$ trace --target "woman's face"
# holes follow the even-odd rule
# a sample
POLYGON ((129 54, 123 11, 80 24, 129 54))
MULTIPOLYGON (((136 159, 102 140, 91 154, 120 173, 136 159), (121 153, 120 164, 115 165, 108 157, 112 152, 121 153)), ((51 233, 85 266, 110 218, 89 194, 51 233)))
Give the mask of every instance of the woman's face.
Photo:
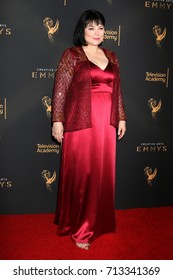
POLYGON ((97 24, 97 23, 93 21, 89 23, 84 30, 84 36, 85 40, 88 45, 97 46, 103 42, 104 38, 104 33, 105 31, 104 26, 100 23, 101 24, 97 24))

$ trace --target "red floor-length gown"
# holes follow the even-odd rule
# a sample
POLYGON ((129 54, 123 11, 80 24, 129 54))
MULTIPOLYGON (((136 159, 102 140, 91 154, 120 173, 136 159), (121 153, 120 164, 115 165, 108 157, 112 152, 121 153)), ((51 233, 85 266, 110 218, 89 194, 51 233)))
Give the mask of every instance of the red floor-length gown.
POLYGON ((92 90, 91 93, 92 128, 89 128, 77 131, 64 133, 60 173, 60 179, 58 191, 58 200, 55 218, 55 224, 58 224, 58 235, 70 235, 75 242, 90 242, 101 235, 106 233, 115 231, 114 199, 115 177, 116 147, 116 130, 110 123, 110 116, 112 93, 113 80, 114 76, 110 62, 103 71, 96 65, 90 62, 92 90))

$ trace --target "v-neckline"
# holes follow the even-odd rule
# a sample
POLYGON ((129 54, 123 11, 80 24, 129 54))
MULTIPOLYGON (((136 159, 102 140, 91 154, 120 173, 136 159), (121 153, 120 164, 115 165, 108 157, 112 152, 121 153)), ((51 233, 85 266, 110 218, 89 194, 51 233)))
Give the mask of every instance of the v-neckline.
MULTIPOLYGON (((90 60, 89 59, 84 50, 82 46, 81 47, 81 48, 87 60, 97 67, 98 67, 98 69, 102 70, 100 71, 105 71, 109 64, 109 60, 108 58, 108 62, 105 68, 103 69, 101 68, 96 64, 90 60)), ((104 51, 105 50, 102 50, 104 53, 106 57, 107 57, 104 51)))
POLYGON ((108 66, 109 62, 109 59, 108 62, 105 68, 103 69, 96 64, 90 60, 88 59, 90 63, 91 63, 102 71, 105 71, 108 66))

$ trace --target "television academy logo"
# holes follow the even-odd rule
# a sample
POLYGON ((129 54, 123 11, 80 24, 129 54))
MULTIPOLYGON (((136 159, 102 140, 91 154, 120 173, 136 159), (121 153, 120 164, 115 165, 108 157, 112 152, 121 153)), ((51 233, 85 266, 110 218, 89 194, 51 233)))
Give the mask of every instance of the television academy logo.
POLYGON ((153 185, 152 181, 156 178, 157 172, 157 168, 155 168, 153 172, 152 168, 147 166, 147 167, 144 168, 144 173, 146 177, 148 185, 152 187, 153 185))
POLYGON ((56 20, 56 22, 54 26, 53 25, 53 21, 50 17, 46 17, 43 21, 43 24, 47 32, 49 41, 52 43, 55 43, 54 39, 55 33, 57 33, 59 29, 59 20, 56 20))
POLYGON ((43 170, 41 174, 45 182, 47 190, 50 191, 52 191, 52 187, 51 186, 56 180, 56 172, 54 171, 52 175, 51 175, 50 171, 46 170, 43 170))
POLYGON ((105 40, 114 40, 112 41, 117 42, 117 45, 120 46, 121 42, 121 27, 119 24, 118 28, 113 30, 114 29, 109 29, 105 30, 104 39, 105 40))
POLYGON ((54 153, 59 154, 60 152, 60 150, 61 146, 57 144, 37 144, 37 153, 44 154, 50 154, 54 153))
POLYGON ((42 99, 42 103, 45 109, 46 113, 49 118, 51 117, 51 98, 48 96, 44 96, 42 99))
POLYGON ((7 102, 5 97, 2 103, 0 101, 0 117, 1 117, 6 120, 7 118, 7 102))
POLYGON ((146 74, 145 81, 150 82, 160 82, 166 85, 164 86, 167 88, 169 84, 169 68, 167 68, 166 73, 157 72, 153 73, 155 72, 148 72, 147 70, 146 74))
POLYGON ((159 114, 157 113, 161 110, 162 102, 160 99, 158 103, 157 102, 154 98, 150 98, 148 101, 148 104, 150 108, 152 117, 153 119, 157 119, 156 114, 159 114))
POLYGON ((161 43, 166 37, 167 30, 165 26, 162 32, 162 30, 160 26, 159 25, 155 25, 153 28, 153 33, 155 37, 156 42, 156 46, 157 44, 158 48, 161 48, 161 43))

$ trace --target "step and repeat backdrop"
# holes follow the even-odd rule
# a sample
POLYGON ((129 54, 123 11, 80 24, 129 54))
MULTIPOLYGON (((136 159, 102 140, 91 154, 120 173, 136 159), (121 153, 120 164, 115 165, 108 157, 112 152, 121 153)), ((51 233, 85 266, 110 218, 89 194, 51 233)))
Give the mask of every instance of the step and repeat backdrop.
POLYGON ((89 0, 85 1, 69 0, 1 0, 0 5, 0 150, 0 214, 15 213, 46 213, 55 211, 58 189, 59 165, 61 152, 61 148, 51 136, 51 102, 53 85, 57 64, 64 49, 72 45, 73 28, 79 16, 84 10, 92 8, 99 10, 106 16, 106 28, 104 46, 116 52, 119 59, 121 75, 121 81, 127 115, 127 133, 123 140, 117 143, 117 179, 115 208, 120 209, 139 208, 167 206, 173 205, 173 179, 172 175, 173 145, 173 123, 172 119, 173 105, 173 1, 164 0, 160 1, 126 0, 89 0))

